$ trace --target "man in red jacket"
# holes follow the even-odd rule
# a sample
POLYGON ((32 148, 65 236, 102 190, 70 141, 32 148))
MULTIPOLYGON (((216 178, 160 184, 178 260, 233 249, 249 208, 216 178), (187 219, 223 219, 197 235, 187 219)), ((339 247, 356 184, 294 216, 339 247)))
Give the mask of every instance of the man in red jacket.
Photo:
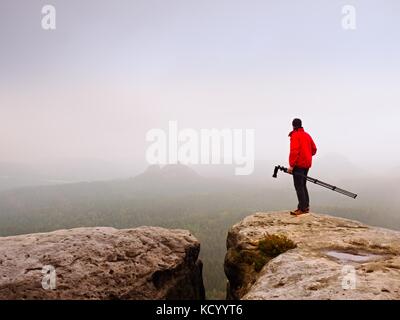
POLYGON ((290 146, 289 165, 288 172, 293 174, 294 184, 296 190, 298 201, 298 205, 297 210, 291 212, 291 214, 296 216, 310 212, 309 211, 309 196, 306 184, 307 180, 304 176, 307 176, 309 169, 312 164, 312 158, 316 153, 317 149, 313 140, 309 134, 304 131, 301 120, 296 118, 292 121, 293 131, 289 133, 290 141, 290 146))

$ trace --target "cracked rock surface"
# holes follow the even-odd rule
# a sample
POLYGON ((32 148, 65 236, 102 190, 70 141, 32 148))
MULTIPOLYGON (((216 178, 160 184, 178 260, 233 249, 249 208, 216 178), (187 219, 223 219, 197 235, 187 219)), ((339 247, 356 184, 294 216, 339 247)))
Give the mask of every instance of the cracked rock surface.
POLYGON ((171 230, 155 227, 141 227, 133 229, 119 230, 107 227, 81 228, 36 234, 32 234, 0 238, 0 299, 204 299, 204 290, 202 278, 202 263, 198 259, 200 244, 187 230, 171 230), (53 266, 56 273, 42 274, 43 266, 53 266), (55 286, 49 279, 55 274, 55 286))
POLYGON ((229 280, 226 296, 230 299, 354 299, 400 299, 400 232, 366 225, 356 221, 320 214, 312 213, 297 217, 292 216, 287 212, 268 212, 251 215, 232 227, 228 233, 227 246, 228 251, 225 260, 225 271, 229 280), (241 251, 251 252, 257 250, 257 242, 267 234, 275 234, 284 235, 298 246, 268 260, 258 273, 249 261, 237 263, 241 251))

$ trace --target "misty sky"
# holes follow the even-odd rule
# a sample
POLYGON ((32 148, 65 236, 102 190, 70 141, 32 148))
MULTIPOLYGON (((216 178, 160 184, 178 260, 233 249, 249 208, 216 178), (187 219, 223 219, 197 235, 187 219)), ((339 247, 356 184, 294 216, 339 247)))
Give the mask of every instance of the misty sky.
POLYGON ((317 144, 320 157, 339 152, 360 166, 381 165, 396 166, 400 161, 400 58, 400 4, 399 0, 367 1, 306 0, 302 1, 208 0, 126 0, 112 1, 62 0, 1 0, 0 5, 0 161, 21 162, 47 161, 58 158, 95 158, 118 162, 145 163, 145 133, 152 128, 168 128, 168 120, 177 120, 180 128, 243 128, 256 129, 256 160, 272 159, 278 163, 287 160, 290 124, 293 117, 300 117, 317 144), (57 11, 57 30, 47 32, 41 28, 41 9, 44 4, 53 4, 57 11), (351 31, 342 29, 342 5, 353 4, 357 11, 357 29, 351 31))

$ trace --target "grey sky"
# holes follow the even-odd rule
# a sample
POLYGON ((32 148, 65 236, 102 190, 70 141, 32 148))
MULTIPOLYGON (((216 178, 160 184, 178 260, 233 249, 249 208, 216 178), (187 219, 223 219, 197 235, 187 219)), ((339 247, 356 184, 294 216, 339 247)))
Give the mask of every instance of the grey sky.
POLYGON ((365 167, 379 163, 395 167, 399 163, 400 41, 400 1, 338 1, 334 0, 294 1, 177 0, 109 1, 65 1, 1 0, 0 5, 0 135, 1 161, 33 162, 52 158, 77 157, 145 163, 145 131, 156 127, 167 128, 169 120, 177 120, 180 128, 251 128, 256 130, 256 158, 286 162, 291 118, 297 116, 303 118, 305 128, 313 135, 322 156, 331 153, 338 153, 365 167), (41 7, 46 4, 55 5, 57 12, 57 31, 41 30, 41 7), (354 5, 357 11, 357 30, 345 32, 341 26, 341 7, 347 4, 354 5))

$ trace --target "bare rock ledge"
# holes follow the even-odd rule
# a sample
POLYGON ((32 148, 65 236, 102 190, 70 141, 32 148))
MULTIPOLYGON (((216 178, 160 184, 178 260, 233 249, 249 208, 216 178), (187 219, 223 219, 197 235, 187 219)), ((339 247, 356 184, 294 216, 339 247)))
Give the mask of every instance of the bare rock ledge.
POLYGON ((202 264, 198 257, 201 244, 186 230, 171 230, 155 227, 141 227, 133 229, 119 230, 107 227, 81 228, 37 234, 32 234, 0 238, 0 299, 204 299, 204 288, 202 278, 202 264), (47 265, 54 266, 56 277, 56 289, 44 290, 42 284, 43 277, 42 268, 47 265))
POLYGON ((227 253, 225 259, 225 272, 228 278, 227 299, 267 300, 272 299, 400 299, 400 232, 366 225, 356 221, 313 213, 298 217, 290 216, 288 212, 271 212, 269 213, 257 213, 247 217, 229 230, 227 241, 227 253), (284 235, 298 246, 269 259, 257 272, 251 260, 238 258, 252 253, 255 258, 260 250, 259 240, 265 238, 266 234, 284 235))

